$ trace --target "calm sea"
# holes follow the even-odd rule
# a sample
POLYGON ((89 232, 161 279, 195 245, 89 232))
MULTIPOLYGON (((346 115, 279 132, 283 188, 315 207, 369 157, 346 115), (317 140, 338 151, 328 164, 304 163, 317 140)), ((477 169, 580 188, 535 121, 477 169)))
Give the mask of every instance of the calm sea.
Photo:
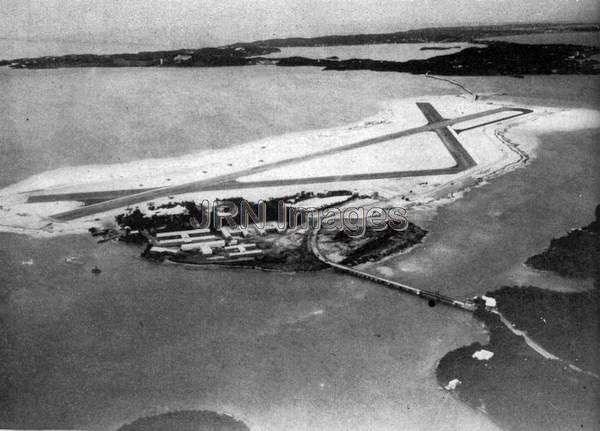
MULTIPOLYGON (((463 406, 435 386, 434 365, 448 350, 484 338, 480 325, 467 314, 442 307, 431 308, 418 299, 334 273, 285 274, 224 270, 194 271, 142 261, 139 248, 116 244, 96 244, 91 237, 79 236, 42 240, 0 233, 0 294, 3 392, 0 401, 0 427, 112 429, 137 417, 171 409, 198 408, 229 412, 260 429, 496 429, 486 417, 463 406), (90 272, 96 264, 103 272, 97 276, 90 272)), ((375 113, 381 100, 456 92, 440 82, 405 74, 361 72, 322 72, 316 68, 241 67, 237 68, 172 70, 144 69, 77 69, 37 71, 0 70, 1 187, 48 169, 72 165, 105 163, 182 154, 209 148, 219 148, 275 134, 347 123, 375 113)), ((432 232, 424 247, 384 264, 400 270, 406 257, 426 269, 404 274, 415 284, 459 295, 478 293, 497 287, 504 275, 558 233, 591 220, 593 204, 598 203, 597 184, 587 180, 597 169, 596 133, 545 136, 539 158, 527 169, 518 170, 468 194, 466 198, 442 210, 426 227, 432 232)), ((473 79, 468 84, 490 92, 500 87, 511 96, 543 98, 562 78, 531 77, 525 81, 506 78, 473 79)), ((585 90, 599 87, 596 79, 569 76, 569 86, 558 89, 572 105, 593 103, 585 90)))
POLYGON ((281 52, 268 54, 266 57, 284 57, 299 56, 311 58, 318 58, 337 57, 341 60, 356 58, 366 58, 374 60, 401 61, 424 59, 439 55, 445 55, 458 52, 465 48, 473 46, 482 46, 468 43, 421 43, 417 44, 388 44, 366 45, 350 45, 307 47, 285 47, 281 48, 281 52), (428 47, 443 48, 441 49, 421 49, 428 47))

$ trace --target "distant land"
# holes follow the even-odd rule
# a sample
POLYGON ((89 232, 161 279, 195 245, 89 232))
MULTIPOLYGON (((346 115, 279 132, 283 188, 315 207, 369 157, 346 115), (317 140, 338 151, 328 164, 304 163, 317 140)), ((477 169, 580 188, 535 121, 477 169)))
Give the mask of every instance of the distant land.
POLYGON ((327 70, 364 70, 398 72, 417 74, 457 75, 468 76, 501 75, 552 74, 600 74, 600 62, 591 57, 600 53, 600 48, 575 45, 552 44, 548 45, 533 45, 503 42, 490 42, 484 47, 470 47, 453 54, 436 56, 428 59, 399 62, 364 59, 334 60, 311 59, 300 57, 285 58, 278 61, 277 66, 320 66, 327 70))
POLYGON ((307 38, 291 38, 260 40, 251 44, 269 47, 306 47, 340 45, 356 45, 394 43, 435 43, 474 42, 480 39, 493 37, 528 34, 571 32, 595 32, 600 31, 600 24, 567 23, 563 24, 551 23, 542 23, 538 24, 512 24, 481 26, 470 26, 426 28, 391 33, 348 35, 335 35, 307 38))
POLYGON ((33 69, 79 67, 206 67, 233 66, 241 66, 257 63, 252 57, 280 51, 276 48, 259 46, 250 44, 238 44, 234 46, 214 48, 187 49, 160 51, 98 55, 94 54, 73 54, 61 56, 51 56, 5 60, 0 60, 0 66, 9 66, 13 68, 24 68, 33 69))
MULTIPOLYGON (((322 67, 326 70, 360 70, 389 71, 419 74, 430 73, 444 75, 514 75, 537 74, 597 74, 600 70, 600 62, 592 57, 600 53, 599 47, 560 44, 532 45, 493 41, 486 41, 485 47, 471 47, 457 53, 420 60, 401 62, 361 59, 339 60, 335 58, 317 59, 298 57, 266 58, 260 56, 280 52, 279 47, 303 46, 351 45, 391 43, 410 43, 475 42, 483 38, 525 34, 572 32, 600 32, 600 24, 547 24, 525 25, 511 25, 467 27, 431 28, 384 34, 371 34, 261 40, 249 43, 238 43, 221 47, 101 55, 83 54, 2 60, 0 66, 28 69, 80 67, 215 67, 266 64, 282 66, 313 66, 322 67)), ((439 49, 434 46, 426 49, 439 49)))

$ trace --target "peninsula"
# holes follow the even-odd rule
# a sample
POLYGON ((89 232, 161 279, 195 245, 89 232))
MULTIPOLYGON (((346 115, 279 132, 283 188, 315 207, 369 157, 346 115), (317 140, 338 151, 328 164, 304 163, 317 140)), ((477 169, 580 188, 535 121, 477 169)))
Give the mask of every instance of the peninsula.
POLYGON ((492 311, 480 309, 475 312, 475 317, 486 325, 490 333, 489 342, 484 345, 477 343, 452 351, 442 358, 437 367, 437 377, 440 385, 451 391, 468 404, 485 412, 508 428, 518 430, 533 429, 538 430, 593 429, 596 422, 593 402, 600 394, 600 365, 597 358, 598 347, 598 330, 595 320, 600 308, 600 281, 597 260, 588 259, 590 253, 598 254, 597 230, 600 221, 598 207, 595 221, 585 228, 574 230, 565 237, 553 240, 548 250, 529 259, 527 264, 563 275, 574 277, 594 276, 594 287, 591 291, 563 293, 532 286, 506 286, 485 295, 497 300, 497 310, 492 311), (577 423, 563 411, 578 411, 577 423), (486 359, 481 359, 477 353, 483 351, 493 353, 486 359))

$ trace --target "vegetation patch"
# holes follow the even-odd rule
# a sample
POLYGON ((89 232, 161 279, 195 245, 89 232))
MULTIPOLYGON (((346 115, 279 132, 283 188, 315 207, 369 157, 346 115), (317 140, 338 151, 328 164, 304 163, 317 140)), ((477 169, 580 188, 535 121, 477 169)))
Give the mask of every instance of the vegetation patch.
POLYGON ((193 411, 176 411, 158 415, 141 418, 129 424, 121 426, 117 431, 248 431, 251 429, 241 421, 237 420, 231 416, 210 411, 193 411))
POLYGON ((553 271, 563 276, 570 277, 584 278, 591 277, 598 278, 600 274, 600 205, 598 205, 595 212, 596 219, 589 225, 579 229, 574 229, 565 236, 551 240, 549 247, 541 253, 531 257, 525 262, 528 266, 540 270, 553 271))
POLYGON ((484 346, 478 343, 452 351, 443 357, 435 371, 440 385, 455 392, 459 398, 475 408, 480 408, 505 427, 516 430, 566 430, 597 429, 597 402, 600 397, 600 380, 588 373, 600 374, 599 354, 600 348, 600 279, 597 268, 598 260, 590 259, 590 254, 597 253, 598 223, 599 207, 596 211, 596 221, 584 228, 573 231, 565 237, 553 240, 548 250, 528 260, 528 265, 574 277, 591 276, 595 278, 594 290, 580 293, 561 293, 535 287, 505 287, 486 294, 497 301, 498 310, 515 328, 526 332, 528 336, 554 355, 586 372, 579 372, 570 368, 562 361, 546 359, 527 345, 522 337, 516 335, 503 324, 497 314, 481 309, 476 311, 475 317, 483 322, 490 332, 490 342, 484 346), (495 353, 491 359, 482 362, 472 355, 482 348, 495 353))
POLYGON ((490 332, 490 342, 484 346, 477 342, 450 352, 441 359, 436 370, 439 386, 446 387, 454 378, 461 382, 452 389, 461 400, 487 414, 503 427, 512 430, 594 430, 597 424, 596 403, 600 394, 600 385, 598 379, 572 370, 559 361, 545 359, 529 347, 522 338, 515 335, 502 323, 497 315, 481 310, 476 312, 476 317, 486 325, 490 332), (479 360, 472 355, 482 348, 495 354, 488 360, 479 360))

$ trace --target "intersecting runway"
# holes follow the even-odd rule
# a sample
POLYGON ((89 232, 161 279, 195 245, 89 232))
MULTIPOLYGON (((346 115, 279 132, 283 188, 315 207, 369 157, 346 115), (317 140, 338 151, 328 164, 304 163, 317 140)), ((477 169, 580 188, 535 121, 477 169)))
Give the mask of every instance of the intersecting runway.
POLYGON ((135 204, 164 196, 202 191, 207 191, 290 185, 393 178, 455 174, 473 167, 476 163, 460 143, 450 126, 459 123, 503 112, 519 112, 516 114, 485 123, 476 127, 531 113, 531 110, 523 108, 503 107, 467 115, 451 119, 445 119, 428 103, 416 103, 428 121, 425 125, 309 154, 266 164, 211 178, 178 185, 142 190, 121 190, 83 193, 73 193, 31 196, 29 202, 69 200, 90 201, 99 201, 90 205, 55 214, 50 218, 60 221, 66 221, 135 204), (412 135, 425 132, 436 132, 457 164, 448 168, 343 175, 277 180, 241 182, 239 178, 313 159, 412 135))

